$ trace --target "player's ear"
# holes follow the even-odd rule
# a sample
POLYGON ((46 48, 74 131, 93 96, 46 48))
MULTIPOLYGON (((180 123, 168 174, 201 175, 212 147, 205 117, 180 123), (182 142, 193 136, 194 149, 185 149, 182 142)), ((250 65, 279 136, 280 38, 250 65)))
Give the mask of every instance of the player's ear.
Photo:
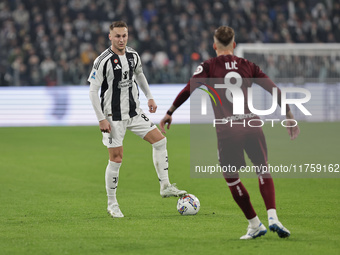
POLYGON ((111 33, 110 34, 109 32, 108 37, 111 42, 112 37, 111 39, 111 33))
POLYGON ((216 43, 214 41, 213 46, 213 48, 216 52, 217 48, 216 43))
POLYGON ((234 50, 236 46, 236 42, 234 40, 233 44, 233 48, 234 50))

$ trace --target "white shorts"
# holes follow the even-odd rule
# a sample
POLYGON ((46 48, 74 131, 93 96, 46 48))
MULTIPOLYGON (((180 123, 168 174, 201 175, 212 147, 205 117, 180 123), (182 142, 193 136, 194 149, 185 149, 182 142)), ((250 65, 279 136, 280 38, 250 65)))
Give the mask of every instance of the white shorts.
POLYGON ((143 112, 131 118, 126 120, 116 121, 112 121, 112 117, 106 117, 111 126, 111 133, 103 133, 103 144, 108 148, 119 147, 123 145, 123 140, 127 129, 131 131, 142 138, 144 138, 146 134, 157 127, 143 112))

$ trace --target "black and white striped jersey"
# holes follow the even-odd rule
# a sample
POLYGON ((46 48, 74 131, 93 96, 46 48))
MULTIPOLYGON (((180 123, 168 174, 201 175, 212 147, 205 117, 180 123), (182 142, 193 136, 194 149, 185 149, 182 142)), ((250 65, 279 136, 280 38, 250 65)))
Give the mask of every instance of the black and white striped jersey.
POLYGON ((111 47, 104 51, 101 55, 96 58, 91 72, 88 79, 91 85, 101 89, 100 95, 102 111, 105 117, 112 116, 113 121, 129 119, 140 113, 139 102, 139 93, 135 78, 135 76, 143 72, 140 57, 136 51, 130 47, 126 47, 125 54, 123 55, 118 55, 112 51, 111 47))

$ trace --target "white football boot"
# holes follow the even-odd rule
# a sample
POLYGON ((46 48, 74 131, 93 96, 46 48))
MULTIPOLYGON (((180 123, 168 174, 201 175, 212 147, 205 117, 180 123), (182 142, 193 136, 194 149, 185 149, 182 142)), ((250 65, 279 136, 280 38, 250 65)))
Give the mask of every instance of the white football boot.
POLYGON ((290 231, 284 227, 280 221, 269 218, 269 227, 270 231, 275 232, 277 233, 280 238, 286 238, 290 236, 290 231))
POLYGON ((180 190, 176 187, 175 183, 173 184, 171 184, 165 187, 160 190, 160 194, 163 198, 168 197, 174 196, 175 197, 182 196, 188 193, 184 190, 180 190))
POLYGON ((111 217, 116 218, 120 218, 124 217, 124 216, 120 209, 118 204, 113 204, 108 206, 107 211, 110 215, 111 217))
POLYGON ((259 226, 254 228, 250 227, 250 224, 248 227, 247 234, 243 236, 240 237, 240 239, 253 239, 261 236, 266 234, 267 230, 265 226, 261 223, 260 222, 259 226))

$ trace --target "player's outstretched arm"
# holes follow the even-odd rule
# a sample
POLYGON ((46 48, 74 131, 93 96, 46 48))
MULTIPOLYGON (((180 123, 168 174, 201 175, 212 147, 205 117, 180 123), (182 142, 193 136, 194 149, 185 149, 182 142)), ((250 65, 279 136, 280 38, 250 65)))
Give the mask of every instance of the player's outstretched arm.
POLYGON ((170 129, 171 124, 172 120, 172 116, 171 116, 175 110, 179 107, 189 98, 190 94, 190 81, 189 81, 186 86, 182 89, 175 99, 172 105, 167 112, 163 119, 161 120, 160 125, 161 132, 164 134, 166 134, 166 132, 164 128, 167 123, 167 129, 170 129))
POLYGON ((172 122, 172 116, 171 116, 176 109, 177 108, 173 105, 172 105, 169 110, 168 110, 166 114, 160 122, 160 128, 162 133, 165 134, 166 134, 165 127, 165 125, 167 125, 167 129, 169 130, 172 122))
POLYGON ((286 113, 287 121, 287 130, 291 140, 293 140, 297 138, 300 132, 299 126, 298 125, 294 126, 296 123, 294 120, 294 117, 291 111, 290 111, 286 113))
POLYGON ((166 134, 165 127, 165 125, 167 125, 167 129, 170 129, 171 124, 172 120, 172 116, 171 116, 168 114, 166 114, 160 122, 160 128, 162 133, 165 134, 166 134))

